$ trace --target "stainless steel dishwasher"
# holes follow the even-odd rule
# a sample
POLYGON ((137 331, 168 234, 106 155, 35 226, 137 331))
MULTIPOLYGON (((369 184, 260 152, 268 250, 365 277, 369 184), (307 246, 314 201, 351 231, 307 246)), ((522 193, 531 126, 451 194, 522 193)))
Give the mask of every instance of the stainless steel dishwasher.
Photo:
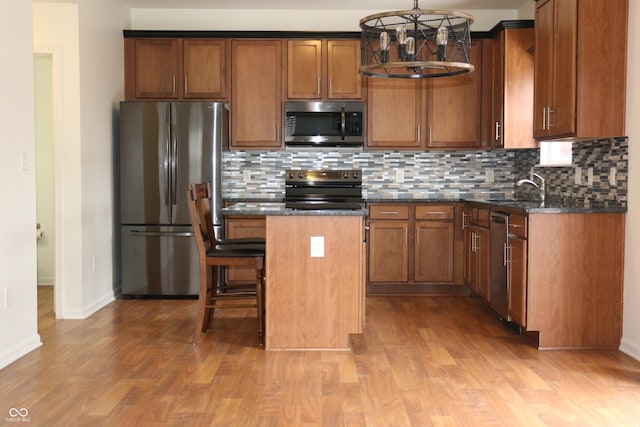
POLYGON ((509 216, 508 213, 492 212, 490 219, 490 276, 491 280, 490 293, 490 306, 500 317, 507 321, 510 320, 508 313, 508 278, 507 273, 508 229, 509 216))

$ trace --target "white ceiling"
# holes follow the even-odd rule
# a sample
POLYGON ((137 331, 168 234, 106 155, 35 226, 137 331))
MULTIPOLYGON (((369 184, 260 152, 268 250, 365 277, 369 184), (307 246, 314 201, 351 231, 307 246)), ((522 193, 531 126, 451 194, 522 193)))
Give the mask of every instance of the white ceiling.
MULTIPOLYGON (((393 10, 407 10, 413 8, 413 0, 124 0, 131 8, 180 9, 284 9, 293 10, 300 9, 329 10, 378 10, 382 11, 393 10)), ((474 10, 488 9, 493 10, 515 10, 535 0, 423 0, 418 2, 421 9, 441 9, 474 10)))

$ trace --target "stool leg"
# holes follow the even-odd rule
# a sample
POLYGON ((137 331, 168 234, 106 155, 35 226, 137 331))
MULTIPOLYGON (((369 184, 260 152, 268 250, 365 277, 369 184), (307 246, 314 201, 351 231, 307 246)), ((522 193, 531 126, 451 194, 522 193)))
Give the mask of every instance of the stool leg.
POLYGON ((200 288, 198 302, 198 312, 195 331, 194 330, 193 343, 194 345, 198 344, 200 340, 200 335, 205 331, 208 326, 208 321, 204 320, 209 318, 209 310, 207 307, 210 300, 210 276, 209 271, 210 267, 200 265, 200 288))
POLYGON ((256 272, 257 277, 256 288, 256 300, 258 323, 258 328, 259 344, 262 348, 264 345, 264 289, 263 282, 264 278, 263 269, 259 268, 256 272))

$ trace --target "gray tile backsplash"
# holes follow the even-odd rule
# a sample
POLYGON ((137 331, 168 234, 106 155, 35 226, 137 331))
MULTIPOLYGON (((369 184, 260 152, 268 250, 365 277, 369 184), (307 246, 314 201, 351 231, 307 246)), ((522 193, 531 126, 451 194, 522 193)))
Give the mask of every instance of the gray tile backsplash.
POLYGON ((361 169, 363 178, 363 193, 366 198, 398 198, 413 199, 436 198, 458 198, 479 199, 512 197, 516 189, 515 184, 518 179, 528 177, 531 168, 546 178, 549 196, 615 202, 626 205, 627 186, 628 138, 618 138, 573 143, 573 167, 535 167, 539 160, 539 150, 419 151, 393 151, 331 150, 229 151, 224 153, 223 184, 223 197, 228 198, 282 198, 284 194, 284 170, 289 169, 361 169), (616 168, 616 185, 609 185, 610 168, 616 168), (575 184, 575 167, 581 167, 582 177, 580 184, 575 184), (589 186, 587 179, 589 168, 593 168, 593 184, 589 186))

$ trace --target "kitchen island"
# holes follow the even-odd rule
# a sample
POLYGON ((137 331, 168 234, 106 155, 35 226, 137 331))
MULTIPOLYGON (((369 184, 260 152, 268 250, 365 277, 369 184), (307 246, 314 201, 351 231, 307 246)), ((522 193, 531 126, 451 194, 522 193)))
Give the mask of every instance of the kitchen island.
POLYGON ((222 210, 224 215, 266 216, 266 225, 265 346, 265 350, 304 350, 349 349, 349 335, 361 333, 364 323, 365 259, 364 218, 367 210, 295 210, 285 209, 284 203, 268 202, 240 202, 222 210))

